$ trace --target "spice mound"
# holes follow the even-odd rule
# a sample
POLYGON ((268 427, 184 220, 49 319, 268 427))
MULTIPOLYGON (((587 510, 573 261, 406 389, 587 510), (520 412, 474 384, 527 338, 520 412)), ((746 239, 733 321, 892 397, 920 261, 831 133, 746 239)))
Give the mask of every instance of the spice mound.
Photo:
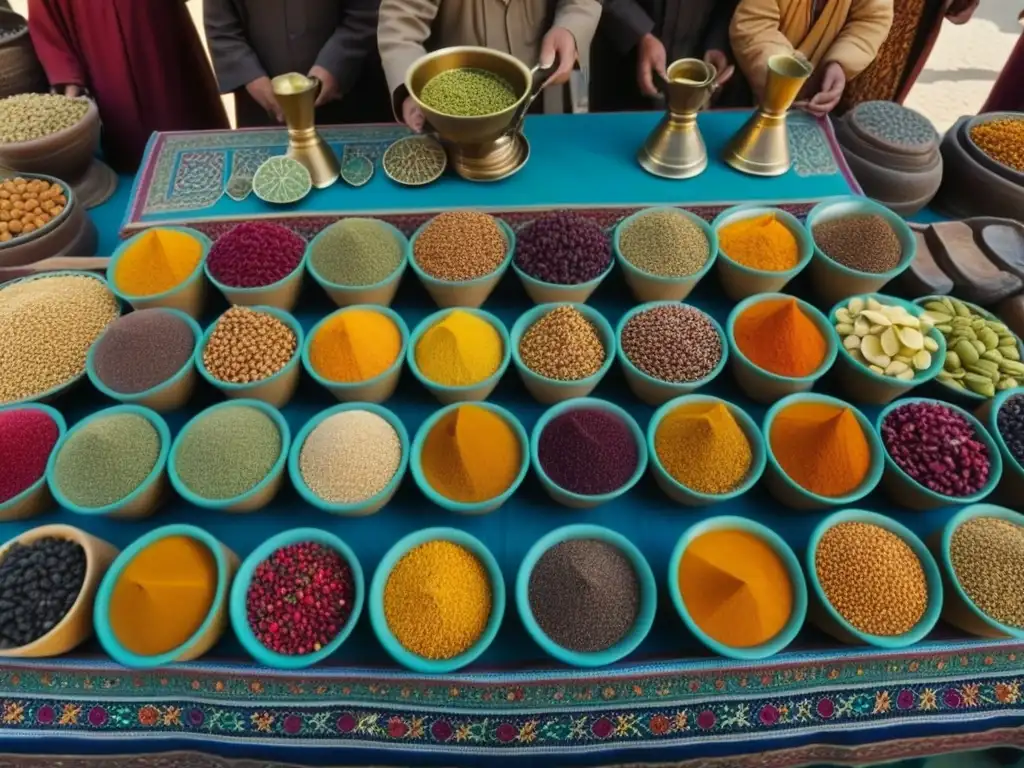
POLYGON ((1024 573, 1024 528, 1014 522, 992 517, 974 517, 955 528, 950 541, 950 559, 955 577, 969 598, 981 611, 994 620, 1010 627, 1024 628, 1024 592, 1020 587, 1024 573))
POLYGON ((804 402, 791 405, 777 414, 772 422, 769 439, 773 455, 787 476, 804 489, 820 496, 839 497, 856 491, 863 484, 871 465, 871 447, 853 409, 820 403, 804 402))
POLYGON ((116 413, 98 417, 73 431, 63 443, 56 457, 53 476, 54 484, 71 503, 84 508, 99 508, 121 501, 141 486, 156 466, 162 445, 161 437, 150 420, 136 413, 116 413))
POLYGON ((424 104, 442 114, 469 117, 491 115, 507 109, 514 105, 518 99, 514 89, 509 82, 499 75, 483 69, 466 67, 448 70, 435 75, 422 88, 419 97, 424 104))
POLYGON ((111 594, 108 619, 113 633, 120 645, 132 653, 143 656, 155 656, 175 650, 192 638, 204 623, 214 603, 218 587, 218 568, 214 554, 205 543, 185 534, 160 538, 136 554, 118 575, 111 594))
POLYGON ((426 481, 435 492, 453 501, 464 503, 481 503, 500 496, 512 486, 520 472, 523 460, 523 449, 516 433, 503 417, 492 411, 477 405, 463 405, 450 411, 433 426, 428 434, 420 456, 421 467, 426 481))
POLYGON ((64 189, 59 184, 40 179, 26 179, 19 176, 0 183, 0 243, 8 242, 30 234, 44 227, 61 214, 67 205, 67 197, 64 189))
POLYGON ((607 650, 624 639, 636 623, 640 606, 640 582, 632 563, 618 547, 603 541, 592 539, 571 539, 550 548, 539 558, 530 575, 528 590, 529 607, 541 630, 556 644, 575 652, 592 653, 607 650))
POLYGON ((661 381, 672 383, 694 382, 704 378, 710 374, 721 360, 724 352, 721 336, 708 315, 692 307, 681 304, 664 304, 639 312, 631 317, 623 327, 620 340, 622 350, 628 360, 643 373, 661 381))
POLYGON ((249 626, 258 641, 270 651, 287 656, 299 656, 317 652, 329 644, 343 630, 351 615, 355 598, 355 589, 350 566, 340 553, 315 542, 301 542, 280 548, 256 566, 246 596, 246 612, 249 626))
POLYGON ((434 540, 420 545, 407 552, 396 564, 389 575, 384 589, 383 604, 385 618, 389 629, 404 648, 414 654, 432 660, 451 659, 471 649, 484 634, 492 609, 492 588, 486 568, 476 555, 466 548, 448 541, 434 540))
POLYGON ((655 450, 662 467, 677 483, 702 494, 722 494, 732 492, 746 480, 753 461, 752 447, 745 433, 726 404, 721 402, 701 402, 677 406, 660 420, 655 433, 655 450))
POLYGON ((1010 397, 1004 402, 997 415, 997 428, 1011 455, 1020 465, 1024 466, 1024 395, 1017 394, 1010 397))
POLYGON ((116 262, 113 274, 113 282, 118 291, 127 296, 138 297, 152 296, 170 291, 185 282, 195 273, 203 258, 203 245, 197 238, 188 233, 169 229, 151 229, 129 243, 116 262))
POLYGON ((90 103, 85 99, 73 99, 62 95, 25 93, 12 96, 0 100, 0 144, 5 144, 35 140, 74 126, 86 116, 90 103))
POLYGON ((677 575, 681 598, 693 622, 712 639, 729 647, 746 648, 761 645, 773 639, 785 626, 793 611, 793 586, 784 561, 770 544, 757 535, 742 530, 713 530, 698 536, 691 541, 684 551, 677 575))
POLYGON ((379 220, 353 217, 344 219, 328 226, 310 245, 309 266, 324 280, 335 285, 358 287, 374 285, 387 279, 401 266, 404 259, 404 247, 390 228, 379 220))
POLYGON ((917 318, 902 306, 882 303, 871 297, 863 298, 856 297, 835 312, 835 329, 851 358, 878 375, 893 377, 903 381, 912 381, 919 373, 928 369, 932 364, 932 355, 939 350, 938 342, 928 334, 933 327, 929 317, 917 318))
POLYGON ((274 420, 260 409, 244 405, 230 405, 209 410, 190 425, 178 444, 174 458, 178 477, 189 490, 201 498, 213 500, 233 499, 250 491, 266 478, 281 455, 282 437, 274 420))
POLYGON ((420 336, 415 348, 416 364, 423 376, 434 383, 449 387, 464 387, 479 384, 494 375, 498 370, 504 356, 504 344, 501 336, 491 323, 476 314, 460 310, 453 310, 420 336))
POLYGON ((541 468, 551 481, 564 490, 581 495, 599 495, 613 492, 624 486, 632 477, 639 463, 639 453, 637 441, 629 425, 617 413, 594 408, 581 408, 560 414, 545 425, 538 442, 538 457, 541 468))
POLYGON ((561 381, 578 381, 594 375, 600 370, 607 356, 601 337, 593 324, 576 307, 565 305, 556 308, 532 324, 521 337, 518 351, 523 364, 530 370, 543 377, 561 381))
POLYGON ((747 308, 736 320, 734 326, 734 338, 738 350, 756 366, 776 375, 786 377, 805 377, 813 374, 824 364, 828 349, 827 341, 815 321, 809 316, 795 299, 762 300, 747 308))
POLYGON ((882 273, 891 271, 898 266, 903 254, 899 237, 885 218, 876 214, 856 214, 829 219, 813 226, 812 235, 819 248, 831 259, 853 270, 869 273, 882 273))
POLYGON ((363 502, 376 496, 389 484, 398 470, 402 456, 401 441, 395 429, 381 416, 365 410, 350 410, 337 413, 323 420, 310 432, 301 449, 299 457, 299 468, 302 479, 315 495, 329 503, 351 504, 363 502))
POLYGON ((827 600, 842 617, 858 630, 871 635, 884 636, 902 635, 915 627, 924 615, 928 601, 926 577, 920 560, 911 548, 900 536, 877 525, 859 522, 842 522, 828 529, 819 540, 815 554, 816 575, 827 600))
POLYGON ((180 316, 159 308, 135 311, 113 322, 97 342, 93 351, 93 368, 100 382, 116 393, 129 395, 141 393, 167 382, 191 362, 196 341, 192 326, 180 316))
POLYGON ((389 316, 371 309, 358 309, 352 308, 333 315, 319 329, 310 341, 309 358, 313 370, 320 376, 332 382, 357 383, 374 379, 392 367, 398 359, 402 351, 402 339, 400 329, 389 316))
POLYGON ((762 215, 741 219, 721 227, 717 232, 722 253, 729 259, 751 269, 770 272, 780 272, 795 268, 799 261, 799 244, 794 234, 773 212, 762 215))
POLYGON ((233 384, 245 384, 257 382, 274 376, 288 365, 296 355, 298 342, 295 332, 284 322, 270 313, 234 305, 218 319, 203 351, 203 363, 208 373, 217 380, 233 384))
POLYGON ((211 248, 207 260, 207 269, 214 280, 230 288, 252 288, 269 286, 289 276, 299 267, 305 251, 306 243, 302 238, 287 228, 280 225, 263 222, 245 222, 234 227, 218 239, 211 248))
POLYGON ((588 282, 601 276, 611 266, 612 254, 610 240, 602 228, 595 222, 579 214, 568 212, 555 212, 544 216, 532 222, 517 234, 515 265, 529 276, 543 282, 562 285, 572 285, 588 282))
POLYGON ((41 638, 54 629, 72 608, 84 583, 87 562, 84 550, 78 543, 66 539, 49 536, 24 544, 15 542, 0 559, 0 651, 21 647, 41 638))
POLYGON ((16 282, 0 289, 0 404, 36 397, 83 374, 89 348, 119 313, 117 302, 104 283, 91 277, 72 275, 60 275, 16 282))
POLYGON ((1 505, 27 490, 44 476, 49 457, 59 437, 59 429, 53 418, 46 412, 33 408, 0 410, 0 500, 1 505))
POLYGON ((962 497, 980 492, 988 483, 991 470, 991 462, 987 446, 978 436, 973 425, 959 412, 938 402, 912 402, 897 407, 888 414, 881 425, 881 435, 885 448, 897 466, 918 483, 936 493, 952 497, 962 497))
POLYGON ((413 243, 413 256, 416 263, 427 275, 439 280, 456 282, 477 279, 491 274, 499 268, 505 260, 509 246, 497 220, 488 214, 470 211, 453 211, 443 213, 431 220, 416 237, 413 243))
POLYGON ((1024 172, 1024 119, 1019 117, 994 120, 976 125, 970 130, 970 138, 984 153, 997 162, 1018 172, 1024 172))
POLYGON ((619 249, 623 257, 632 265, 644 272, 662 277, 685 277, 695 274, 706 264, 710 255, 710 246, 704 231, 680 210, 657 210, 638 215, 621 230, 619 236, 619 249))

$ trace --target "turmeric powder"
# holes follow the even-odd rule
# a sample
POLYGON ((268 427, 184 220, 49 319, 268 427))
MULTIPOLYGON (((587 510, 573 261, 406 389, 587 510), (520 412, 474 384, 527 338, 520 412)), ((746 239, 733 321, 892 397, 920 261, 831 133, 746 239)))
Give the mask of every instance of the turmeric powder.
POLYGON ((871 464, 871 449, 860 423, 851 409, 820 403, 803 402, 791 405, 780 412, 772 422, 769 439, 773 454, 786 475, 801 487, 819 496, 836 497, 851 493, 859 487, 867 475, 871 464))
POLYGON ((797 239, 788 227, 778 219, 773 212, 758 216, 739 220, 721 227, 718 232, 720 247, 724 255, 731 260, 752 269, 766 271, 784 271, 794 268, 799 260, 799 247, 797 239))
POLYGON ((192 276, 202 259, 204 246, 196 237, 181 231, 157 228, 149 230, 127 244, 126 249, 116 262, 113 273, 113 285, 125 295, 143 297, 163 293, 176 287, 192 276))
POLYGON ((367 381, 381 375, 393 365, 401 353, 402 343, 401 333, 397 325, 385 314, 372 309, 352 308, 343 311, 326 320, 310 341, 309 355, 310 363, 316 373, 329 381, 351 383, 367 381))

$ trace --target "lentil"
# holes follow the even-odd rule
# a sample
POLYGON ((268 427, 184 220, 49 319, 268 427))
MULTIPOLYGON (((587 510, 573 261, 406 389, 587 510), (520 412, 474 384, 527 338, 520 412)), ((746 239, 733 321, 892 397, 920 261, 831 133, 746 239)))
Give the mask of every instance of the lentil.
POLYGON ((487 570, 474 553, 459 545, 445 540, 436 540, 421 544, 403 555, 388 576, 384 591, 384 612, 387 625, 398 641, 405 649, 424 658, 437 660, 453 658, 473 648, 484 632, 492 611, 492 588, 487 570))
POLYGON ((970 129, 970 139, 987 155, 997 162, 1018 172, 1024 172, 1024 119, 1015 117, 994 120, 976 125, 970 129))
POLYGON ((0 183, 0 243, 7 242, 32 233, 44 227, 52 220, 61 215, 67 205, 67 198, 64 188, 58 183, 52 183, 42 179, 26 179, 19 176, 0 183))
POLYGON ((150 229, 127 245, 117 261, 113 273, 113 281, 116 288, 126 295, 137 297, 152 296, 172 290, 186 281, 195 273, 203 257, 203 245, 196 237, 184 232, 167 229, 150 229))
POLYGON ((755 270, 779 272, 793 269, 799 262, 799 244, 794 234, 773 212, 761 215, 738 220, 721 227, 718 232, 718 236, 722 252, 728 259, 755 270))
POLYGON ((913 402, 898 406, 886 416, 881 426, 883 444, 896 465, 914 480, 932 491, 946 496, 960 497, 978 493, 987 485, 992 467, 986 444, 979 439, 973 426, 956 410, 937 402, 913 402))
POLYGON ((709 242, 703 230, 680 210, 654 210, 639 215, 622 228, 619 237, 619 250, 628 262, 643 272, 665 277, 686 277, 699 271, 707 262, 710 255, 709 242))
POLYGON ((580 408, 560 414, 545 425, 538 442, 538 460, 546 475, 558 486, 572 493, 583 495, 598 495, 614 492, 626 484, 636 471, 639 461, 639 453, 636 439, 630 427, 619 415, 609 411, 593 408, 580 408))
POLYGON ((504 344, 501 336, 491 323, 476 314, 460 310, 456 310, 449 313, 420 336, 415 348, 416 365, 424 377, 433 382, 448 387, 462 387, 476 385, 490 378, 499 370, 504 354, 504 344))
POLYGON ((302 479, 315 495, 327 502, 337 504, 350 504, 363 502, 372 498, 384 490, 398 471, 402 455, 400 438, 392 425, 379 415, 365 410, 350 410, 336 413, 320 422, 308 435, 299 453, 299 467, 302 479))
POLYGON ((1010 453, 1018 463, 1024 466, 1024 395, 1017 394, 1010 397, 1004 402, 997 415, 997 428, 1010 453))
POLYGON ((298 344, 295 332, 285 323, 272 314, 240 306, 233 306, 218 319, 203 351, 203 363, 210 375, 221 381, 237 384, 253 383, 270 377, 281 371, 295 356, 298 344))
POLYGON ((99 381, 116 393, 137 394, 167 382, 191 362, 196 341, 192 326, 180 316, 159 308, 135 311, 113 322, 96 343, 93 353, 93 367, 99 381))
POLYGON ((805 377, 813 374, 824 364, 828 348, 825 337, 813 319, 807 315, 795 299, 762 300, 747 308, 734 322, 734 338, 738 350, 756 366, 779 376, 792 377, 805 377))
POLYGON ((117 303, 105 284, 96 278, 74 275, 57 275, 48 277, 28 279, 0 288, 0 404, 34 397, 70 381, 84 372, 88 349, 118 315, 117 303))
POLYGON ((350 619, 355 597, 351 568, 339 552, 316 542, 301 542, 282 547, 256 566, 246 594, 247 621, 255 637, 263 646, 276 653, 289 656, 304 655, 320 651, 338 635, 350 619))
POLYGON ((856 297, 835 312, 835 329, 850 357, 876 374, 892 377, 905 381, 912 381, 917 373, 928 369, 932 364, 932 354, 939 349, 938 342, 930 336, 931 324, 916 317, 900 305, 884 304, 870 297, 864 298, 856 297))
POLYGON ((543 632, 558 645, 577 652, 590 653, 603 651, 622 641, 634 626, 639 615, 640 595, 640 582, 632 563, 619 548, 606 542, 593 539, 574 539, 562 542, 547 550, 535 564, 529 578, 528 599, 531 612, 543 632))
POLYGON ((329 381, 351 383, 367 381, 381 375, 395 364, 401 354, 403 345, 401 333, 398 327, 390 317, 376 310, 351 308, 334 315, 323 324, 310 341, 309 357, 311 366, 316 373, 329 381))
POLYGON ((609 239, 603 229, 594 221, 573 212, 554 212, 535 220, 517 233, 515 265, 530 277, 546 283, 566 285, 585 283, 600 277, 611 267, 612 251, 609 239))
POLYGON ((699 493, 714 495, 728 493, 734 490, 746 480, 753 462, 753 453, 749 439, 724 402, 699 402, 678 406, 665 415, 656 427, 654 444, 658 459, 667 473, 680 484, 699 493))
POLYGON ((896 269, 902 257, 902 247, 898 236, 886 219, 876 214, 859 214, 835 218, 815 224, 811 232, 817 245, 829 258, 853 270, 869 273, 881 273, 896 269))
POLYGON ((59 449, 54 466, 53 483, 71 503, 84 508, 98 508, 113 504, 125 498, 140 487, 156 466, 161 447, 161 437, 149 419, 135 413, 116 413, 100 416, 73 431, 59 449))
POLYGON ((34 408, 23 408, 0 411, 0 466, 3 470, 0 474, 0 505, 24 492, 43 477, 50 454, 59 437, 59 429, 53 418, 47 412, 34 408))
POLYGON ((264 222, 244 222, 234 227, 214 242, 207 258, 207 269, 214 280, 231 288, 251 288, 268 286, 278 282, 292 274, 300 266, 306 247, 305 241, 292 231, 280 225, 264 222))
POLYGON ((29 543, 14 542, 0 560, 0 650, 16 648, 26 645, 46 635, 58 625, 75 603, 83 585, 86 571, 86 556, 82 546, 73 541, 47 535, 29 543))
POLYGON ((419 95, 420 100, 429 107, 443 114, 469 117, 491 115, 512 107, 518 99, 514 89, 508 81, 493 72, 477 68, 457 68, 438 73, 424 85, 419 95))
POLYGON ((914 628, 922 618, 927 607, 928 597, 926 578, 920 560, 911 548, 900 536, 877 525, 859 522, 843 522, 829 528, 819 540, 815 555, 815 572, 826 598, 835 610, 859 631, 878 636, 902 635, 914 628))
POLYGON ((955 528, 950 541, 950 558, 954 575, 968 597, 981 611, 997 622, 1017 628, 1024 628, 1024 592, 1019 588, 1024 571, 1024 528, 1010 521, 993 517, 973 517, 955 528))
POLYGON ((519 354, 524 365, 533 372, 546 378, 564 381, 577 381, 593 376, 600 370, 606 359, 607 352, 595 327, 578 309, 568 304, 554 309, 532 324, 521 337, 519 345, 519 354))
POLYGON ((636 313, 623 326, 620 342, 624 356, 641 372, 658 380, 673 383, 694 382, 707 377, 720 362, 724 353, 721 335, 707 314, 690 306, 679 304, 664 304, 636 313))
POLYGON ((404 249, 400 240, 386 224, 378 220, 354 217, 347 218, 330 225, 310 244, 309 265, 323 280, 336 285, 360 287, 381 283, 395 273, 404 261, 404 249))
POLYGON ((83 119, 88 111, 89 103, 86 99, 75 99, 55 94, 42 94, 26 93, 12 96, 0 100, 0 144, 4 144, 36 140, 71 127, 83 119))
POLYGON ((430 221, 416 237, 413 243, 413 256, 418 266, 429 276, 444 281, 465 281, 480 278, 495 272, 505 260, 508 249, 508 243, 496 219, 488 214, 471 211, 453 211, 440 214, 430 221))

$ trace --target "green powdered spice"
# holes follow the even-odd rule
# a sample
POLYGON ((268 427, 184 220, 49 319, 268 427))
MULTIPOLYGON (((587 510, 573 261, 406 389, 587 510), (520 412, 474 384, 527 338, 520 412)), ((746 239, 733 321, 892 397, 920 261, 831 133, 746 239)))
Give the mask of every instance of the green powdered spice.
POLYGON ((440 113, 456 116, 483 116, 497 113, 509 108, 517 101, 517 96, 511 85, 503 78, 491 72, 475 68, 459 68, 442 72, 430 79, 424 86, 418 98, 425 104, 440 113))
POLYGON ((122 500, 138 488, 153 470, 159 456, 161 445, 160 435, 150 421, 138 414, 121 413, 95 419, 72 433, 62 447, 57 457, 54 470, 54 480, 61 493, 73 504, 86 508, 102 507, 122 500))
POLYGON ((174 458, 178 477, 191 492, 205 499, 230 499, 248 492, 267 476, 280 455, 282 447, 281 435, 275 422, 264 412, 253 406, 221 407, 208 413, 190 426, 179 444, 174 458))
POLYGON ((374 219, 358 218, 347 218, 330 225, 313 242, 310 249, 310 265, 320 277, 331 283, 342 286, 367 286, 382 282, 394 273, 401 265, 403 258, 403 246, 392 230, 382 222, 374 219))

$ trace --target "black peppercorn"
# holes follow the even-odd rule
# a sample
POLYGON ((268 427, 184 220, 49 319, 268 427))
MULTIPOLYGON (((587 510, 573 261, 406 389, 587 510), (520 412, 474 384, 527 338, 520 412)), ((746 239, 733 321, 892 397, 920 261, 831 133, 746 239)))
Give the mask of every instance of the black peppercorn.
POLYGON ((86 557, 83 548, 77 542, 55 537, 44 537, 28 544, 14 544, 0 562, 0 649, 17 648, 37 640, 53 629, 64 617, 74 604, 84 583, 86 568, 86 557))

